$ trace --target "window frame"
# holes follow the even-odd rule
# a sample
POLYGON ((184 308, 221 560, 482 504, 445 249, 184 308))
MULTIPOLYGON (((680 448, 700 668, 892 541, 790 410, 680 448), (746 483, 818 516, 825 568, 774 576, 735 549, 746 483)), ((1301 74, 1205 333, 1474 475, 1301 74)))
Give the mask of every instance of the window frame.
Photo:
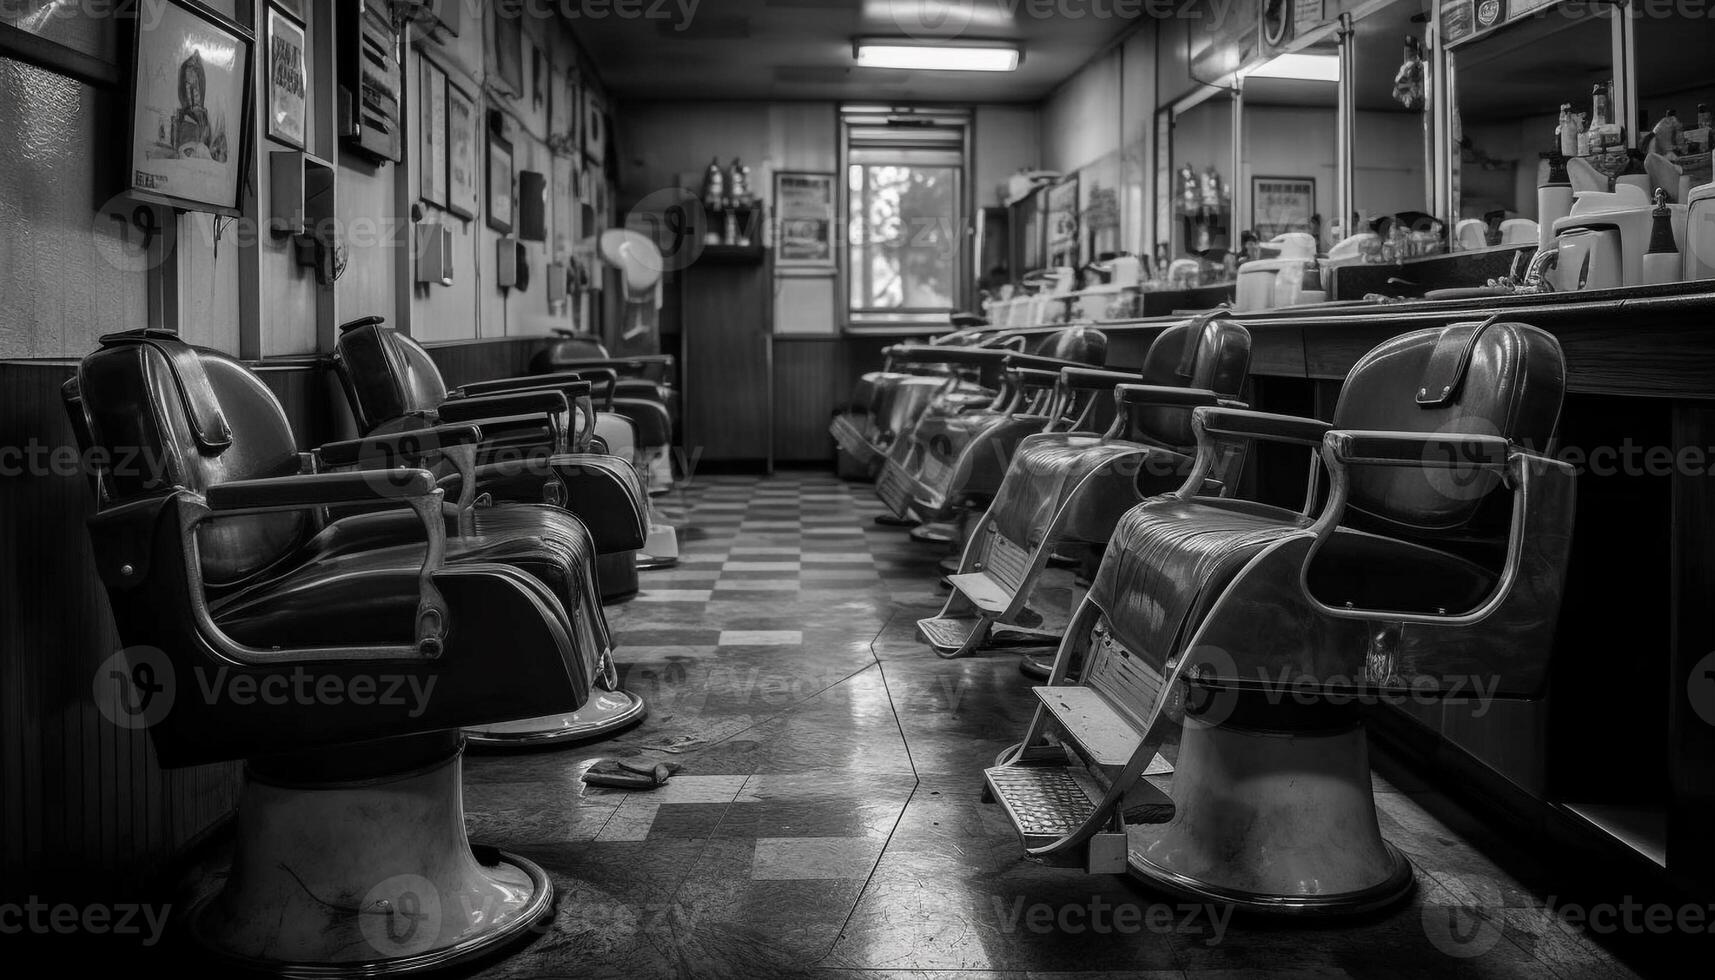
MULTIPOLYGON (((851 296, 854 250, 852 246, 850 169, 853 165, 853 131, 882 126, 897 127, 902 133, 927 129, 957 132, 957 176, 955 228, 957 239, 951 313, 970 306, 974 278, 971 274, 974 203, 974 177, 975 113, 969 109, 940 106, 909 106, 841 105, 838 116, 838 223, 836 292, 842 333, 857 335, 919 335, 949 332, 953 329, 950 316, 940 317, 939 311, 899 310, 897 318, 889 319, 889 311, 854 307, 851 296)), ((914 166, 902 159, 899 166, 914 166)))

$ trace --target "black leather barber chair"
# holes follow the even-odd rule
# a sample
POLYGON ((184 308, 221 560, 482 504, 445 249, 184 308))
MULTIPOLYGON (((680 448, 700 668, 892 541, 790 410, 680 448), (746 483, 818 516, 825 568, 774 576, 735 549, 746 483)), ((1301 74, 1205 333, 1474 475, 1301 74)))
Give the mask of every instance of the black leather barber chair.
POLYGON ((999 361, 989 367, 994 379, 975 377, 939 356, 953 350, 975 347, 1022 351, 1027 340, 1023 335, 992 332, 962 331, 937 337, 929 344, 898 344, 883 349, 884 365, 881 371, 865 373, 860 379, 848 404, 836 411, 829 428, 836 443, 838 470, 843 477, 868 480, 877 474, 896 438, 910 427, 933 400, 964 407, 977 407, 994 402, 996 384, 985 385, 983 380, 998 381, 999 361))
POLYGON ((1411 863, 1378 830, 1361 717, 1365 702, 1482 696, 1528 700, 1543 694, 1570 546, 1574 496, 1573 469, 1548 456, 1564 392, 1564 365, 1557 341, 1533 326, 1493 320, 1402 334, 1367 354, 1350 373, 1331 422, 1207 406, 1193 410, 1198 460, 1181 490, 1144 501, 1121 518, 1089 595, 1073 618, 1023 742, 985 772, 986 790, 1003 803, 1030 856, 1099 873, 1126 871, 1165 892, 1269 913, 1332 914, 1383 908, 1410 893, 1411 863), (1204 492, 1230 441, 1259 439, 1308 446, 1330 481, 1325 498, 1313 488, 1302 513, 1204 492))
POLYGON ((580 518, 596 539, 601 594, 610 600, 637 592, 637 552, 647 544, 648 508, 641 481, 631 460, 619 454, 589 452, 597 428, 590 381, 571 375, 532 376, 481 382, 449 392, 438 368, 420 344, 384 324, 383 318, 369 317, 342 326, 332 358, 358 428, 363 433, 393 432, 452 420, 481 422, 492 435, 479 458, 478 491, 502 500, 561 503, 580 518), (553 390, 563 392, 578 411, 569 418, 546 417, 539 410, 526 414, 522 404, 553 390), (514 419, 502 429, 501 419, 514 419))
POLYGON ((948 520, 975 497, 990 495, 999 487, 1013 449, 1024 437, 1041 431, 1061 413, 1081 416, 1087 398, 1064 404, 1057 396, 1057 371, 1068 366, 1100 366, 1106 361, 1107 337, 1103 332, 1083 325, 1054 332, 1034 345, 1032 353, 1007 353, 992 349, 975 348, 942 353, 954 363, 984 368, 999 363, 1004 384, 991 407, 947 409, 943 404, 932 404, 891 448, 877 487, 878 494, 897 517, 913 516, 925 523, 948 520))
POLYGON ((605 626, 590 578, 588 532, 561 509, 546 506, 450 507, 434 473, 414 464, 454 456, 466 471, 481 430, 464 423, 331 445, 301 456, 279 402, 255 375, 230 357, 186 346, 171 334, 140 331, 106 337, 65 388, 75 427, 98 461, 98 510, 89 525, 94 555, 124 644, 106 708, 148 729, 161 764, 170 767, 246 759, 231 872, 191 906, 185 922, 197 941, 235 968, 300 975, 365 976, 454 966, 528 937, 552 905, 552 888, 541 868, 523 858, 468 843, 461 805, 461 729, 576 711, 588 704, 607 665, 605 626), (406 466, 316 473, 316 467, 358 464, 383 455, 406 466), (328 523, 327 510, 365 510, 328 523))
MULTIPOLYGON (((1020 441, 992 502, 973 532, 950 582, 953 590, 939 616, 919 621, 918 634, 942 656, 960 656, 992 644, 1057 644, 1060 637, 1021 626, 1033 591, 1056 548, 1105 545, 1119 517, 1146 497, 1174 490, 1189 474, 1196 441, 1191 426, 1192 409, 1201 406, 1244 407, 1239 399, 1248 376, 1251 342, 1247 329, 1217 313, 1167 327, 1150 345, 1138 374, 1070 368, 1059 371, 1057 405, 1081 406, 1078 416, 1064 411, 1055 427, 1020 441), (1102 433, 1088 426, 1105 401, 1113 405, 1112 424, 1102 433)), ((1205 482, 1209 491, 1229 494, 1244 454, 1238 451, 1224 461, 1220 477, 1205 482)), ((1050 659, 1026 655, 1026 673, 1045 679, 1050 659)))
POLYGON ((616 379, 610 411, 630 421, 634 429, 633 441, 643 455, 647 483, 652 493, 664 493, 674 485, 670 449, 681 422, 680 398, 673 379, 675 360, 671 355, 647 354, 613 357, 600 342, 589 336, 557 329, 548 344, 531 359, 531 371, 536 374, 612 372, 616 379))

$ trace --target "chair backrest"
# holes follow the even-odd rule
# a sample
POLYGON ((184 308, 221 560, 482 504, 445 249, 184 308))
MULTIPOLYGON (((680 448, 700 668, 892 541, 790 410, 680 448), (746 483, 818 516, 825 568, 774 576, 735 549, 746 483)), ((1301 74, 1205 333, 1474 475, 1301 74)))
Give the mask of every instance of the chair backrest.
POLYGON ((332 358, 360 432, 368 435, 405 417, 427 415, 437 410, 448 394, 442 375, 424 348, 414 340, 385 325, 379 318, 370 318, 342 326, 332 358))
MULTIPOLYGON (((1252 340, 1246 327, 1223 316, 1203 316, 1168 327, 1154 339, 1146 353, 1140 374, 1140 384, 1207 389, 1224 398, 1238 399, 1248 376, 1252 340)), ((1195 446, 1191 409, 1143 407, 1134 410, 1132 422, 1136 433, 1148 441, 1188 451, 1195 446)))
MULTIPOLYGON (((1500 436, 1517 445, 1548 453, 1555 434, 1565 388, 1565 368, 1560 346, 1553 336, 1528 324, 1491 320, 1480 323, 1465 323, 1407 333, 1388 340, 1362 357, 1349 373, 1333 417, 1336 428, 1421 433, 1442 432, 1500 436)), ((1460 486, 1445 470, 1426 467, 1360 466, 1351 469, 1348 511, 1391 533, 1437 534, 1466 529, 1500 479, 1492 473, 1475 473, 1460 486)))
POLYGON ((1106 334, 1090 326, 1077 325, 1058 330, 1041 339, 1031 346, 1029 353, 1075 361, 1097 367, 1105 364, 1108 341, 1106 334))
POLYGON ((531 362, 531 371, 538 374, 563 372, 568 369, 562 365, 574 360, 584 358, 605 358, 609 356, 605 347, 593 336, 576 334, 558 330, 545 347, 534 355, 531 362))
MULTIPOLYGON (((225 354, 186 345, 172 332, 136 331, 103 337, 100 348, 81 362, 75 387, 64 392, 81 436, 106 459, 97 480, 103 509, 182 490, 202 493, 217 483, 291 475, 301 470, 296 443, 281 403, 253 372, 225 354)), ((283 513, 222 518, 205 523, 198 531, 198 547, 204 581, 215 586, 239 582, 287 557, 312 528, 305 513, 283 513)))

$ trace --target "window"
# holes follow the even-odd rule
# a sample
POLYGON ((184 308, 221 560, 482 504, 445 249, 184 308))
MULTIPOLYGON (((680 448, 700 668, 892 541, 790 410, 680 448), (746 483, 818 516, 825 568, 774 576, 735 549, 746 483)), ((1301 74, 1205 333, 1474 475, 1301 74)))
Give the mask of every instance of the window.
POLYGON ((844 217, 847 246, 842 252, 848 326, 854 330, 950 325, 949 313, 964 306, 968 299, 967 187, 969 114, 954 111, 898 110, 848 107, 842 110, 842 147, 846 184, 844 217))

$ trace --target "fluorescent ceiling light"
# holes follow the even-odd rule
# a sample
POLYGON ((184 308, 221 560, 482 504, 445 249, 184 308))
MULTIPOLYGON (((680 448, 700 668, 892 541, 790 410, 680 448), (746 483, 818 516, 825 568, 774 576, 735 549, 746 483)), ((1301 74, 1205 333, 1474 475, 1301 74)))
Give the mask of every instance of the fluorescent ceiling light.
POLYGON ((968 44, 954 45, 908 44, 891 41, 860 41, 855 44, 857 64, 861 67, 921 70, 972 71, 1004 72, 1016 70, 1021 60, 1021 51, 1014 47, 972 45, 968 44))
POLYGON ((1287 53, 1278 56, 1258 66, 1242 73, 1248 78, 1277 78, 1327 82, 1339 82, 1339 57, 1335 55, 1317 55, 1297 53, 1287 53))

